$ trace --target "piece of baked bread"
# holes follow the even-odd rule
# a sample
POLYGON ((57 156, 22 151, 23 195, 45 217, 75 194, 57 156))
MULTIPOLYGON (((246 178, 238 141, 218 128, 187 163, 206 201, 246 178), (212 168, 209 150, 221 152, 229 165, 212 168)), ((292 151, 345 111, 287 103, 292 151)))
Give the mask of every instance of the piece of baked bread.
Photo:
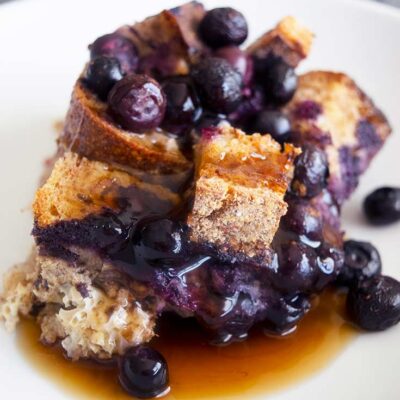
POLYGON ((279 225, 280 219, 286 212, 287 208, 284 197, 292 176, 294 159, 299 151, 290 144, 285 144, 283 152, 279 143, 275 142, 269 135, 254 134, 250 136, 239 130, 229 126, 225 126, 215 129, 205 129, 202 138, 196 149, 196 176, 193 207, 188 218, 191 240, 199 245, 214 248, 220 258, 254 259, 262 263, 269 258, 269 247, 279 225))
POLYGON ((107 113, 107 104, 101 101, 89 90, 85 87, 81 80, 77 81, 73 91, 69 110, 66 117, 64 128, 59 138, 59 145, 66 150, 76 152, 83 156, 100 161, 113 162, 133 168, 154 173, 163 173, 167 174, 184 171, 190 169, 191 163, 182 153, 175 137, 170 136, 164 132, 157 130, 140 134, 126 131, 120 128, 107 113))
POLYGON ((310 30, 301 24, 298 20, 291 16, 287 16, 280 21, 275 28, 265 33, 247 48, 247 53, 251 55, 257 60, 266 60, 270 58, 281 58, 284 62, 292 67, 296 67, 302 60, 308 56, 312 45, 314 35, 310 30))
MULTIPOLYGON (((91 161, 71 152, 67 152, 56 162, 50 176, 44 185, 37 191, 33 206, 35 224, 41 228, 66 220, 78 220, 93 214, 100 213, 105 209, 117 211, 122 207, 118 200, 122 195, 121 190, 137 190, 159 199, 161 203, 165 204, 166 211, 179 203, 180 197, 163 186, 144 182, 133 175, 114 166, 97 161, 91 161)), ((152 207, 149 202, 145 207, 152 207)))
POLYGON ((285 108, 291 120, 295 143, 299 145, 307 143, 313 143, 325 149, 328 156, 330 173, 329 184, 329 189, 340 204, 347 199, 357 185, 359 176, 364 172, 391 132, 390 125, 384 115, 350 77, 345 74, 328 71, 311 71, 299 77, 298 88, 293 99, 285 108))

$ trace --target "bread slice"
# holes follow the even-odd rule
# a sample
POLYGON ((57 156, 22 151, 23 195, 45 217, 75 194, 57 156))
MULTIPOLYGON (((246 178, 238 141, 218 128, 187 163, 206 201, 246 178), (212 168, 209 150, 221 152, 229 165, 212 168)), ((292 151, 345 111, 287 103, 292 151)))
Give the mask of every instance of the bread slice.
POLYGON ((99 100, 79 79, 73 91, 69 110, 67 114, 63 131, 59 138, 59 144, 61 148, 78 153, 83 156, 93 159, 109 163, 113 162, 144 171, 167 174, 189 170, 192 165, 180 150, 176 139, 159 130, 141 134, 125 131, 116 124, 107 113, 107 104, 99 100))
POLYGON ((286 213, 287 205, 283 199, 292 175, 294 158, 300 152, 290 144, 286 144, 282 152, 281 146, 268 135, 254 134, 250 136, 235 128, 225 126, 220 128, 206 130, 196 150, 196 181, 193 207, 188 218, 191 240, 199 245, 213 248, 222 259, 250 259, 263 263, 269 259, 269 247, 279 225, 280 218, 286 213))
POLYGON ((348 197, 357 185, 359 176, 365 171, 374 155, 378 152, 389 135, 391 131, 390 125, 384 115, 350 77, 342 73, 327 71, 311 71, 299 77, 298 88, 293 99, 285 108, 291 119, 295 142, 300 145, 306 143, 313 143, 325 149, 328 155, 330 171, 330 189, 340 204, 348 197))
POLYGON ((278 57, 282 58, 286 63, 292 67, 296 67, 303 59, 307 57, 310 51, 314 37, 313 33, 309 30, 293 17, 287 16, 280 21, 274 29, 268 31, 264 34, 247 48, 247 53, 251 55, 256 59, 265 60, 271 57, 275 58, 278 57))
POLYGON ((33 205, 35 223, 40 228, 62 221, 82 219, 89 215, 101 212, 105 209, 118 210, 122 188, 136 188, 152 194, 172 208, 179 202, 179 196, 173 193, 163 186, 146 183, 133 175, 104 163, 97 161, 91 161, 74 153, 67 152, 56 162, 50 176, 44 185, 37 191, 33 205))

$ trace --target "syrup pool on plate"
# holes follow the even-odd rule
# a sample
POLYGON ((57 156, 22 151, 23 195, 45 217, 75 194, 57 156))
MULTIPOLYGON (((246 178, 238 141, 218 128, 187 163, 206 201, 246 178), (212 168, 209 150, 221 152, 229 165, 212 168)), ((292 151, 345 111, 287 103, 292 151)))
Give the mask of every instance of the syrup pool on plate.
MULTIPOLYGON (((176 319, 170 320, 162 320, 158 338, 152 342, 168 361, 170 376, 171 391, 165 400, 194 399, 223 399, 248 398, 252 395, 265 394, 284 389, 309 377, 323 368, 341 352, 357 333, 344 318, 344 295, 328 290, 316 300, 312 309, 300 324, 295 333, 283 338, 271 338, 256 330, 251 333, 246 341, 223 347, 210 346, 199 328, 194 322, 176 319)), ((65 359, 59 348, 44 347, 39 341, 39 329, 33 322, 25 320, 21 325, 18 332, 19 347, 34 369, 48 377, 50 381, 75 398, 103 400, 114 399, 131 399, 119 386, 116 370, 106 365, 101 366, 83 362, 72 362, 65 359)))

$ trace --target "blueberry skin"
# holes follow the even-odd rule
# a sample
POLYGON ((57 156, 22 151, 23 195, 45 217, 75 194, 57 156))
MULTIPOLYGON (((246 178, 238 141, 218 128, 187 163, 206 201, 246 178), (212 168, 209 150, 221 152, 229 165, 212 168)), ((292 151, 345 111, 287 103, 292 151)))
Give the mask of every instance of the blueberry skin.
POLYGON ((383 187, 378 189, 377 189, 371 193, 365 198, 363 206, 364 212, 369 222, 374 225, 387 225, 396 222, 400 220, 400 188, 388 187, 383 187))
POLYGON ((135 45, 127 38, 117 33, 110 34, 107 34, 96 39, 89 47, 91 60, 100 56, 104 56, 116 58, 120 63, 122 72, 125 74, 136 72, 138 67, 139 59, 138 52, 135 45))
POLYGON ((385 330, 397 324, 400 320, 400 282, 390 277, 381 275, 363 282, 357 287, 350 289, 347 300, 347 307, 349 315, 354 323, 361 328, 368 331, 380 331, 385 330))
POLYGON ((380 274, 382 270, 382 265, 380 255, 377 249, 371 243, 352 240, 347 240, 344 244, 345 259, 343 267, 338 277, 337 282, 338 283, 349 287, 358 285, 363 281, 370 279, 380 274))
POLYGON ((111 113, 124 129, 130 130, 136 132, 144 132, 159 126, 164 116, 166 107, 166 101, 165 96, 159 84, 153 79, 145 75, 138 75, 132 74, 125 77, 115 85, 109 94, 108 101, 111 113))
POLYGON ((252 78, 253 74, 253 62, 252 58, 237 46, 227 46, 218 49, 214 52, 214 56, 220 58, 224 59, 238 72, 239 72, 242 77, 243 83, 246 87, 250 82, 252 78))
POLYGON ((254 122, 250 126, 249 133, 268 133, 277 141, 282 144, 288 141, 290 137, 291 129, 291 125, 289 119, 281 112, 277 110, 264 110, 256 115, 254 122))
POLYGON ((181 76, 177 76, 166 79, 162 84, 162 88, 165 94, 167 102, 165 116, 163 122, 162 127, 172 133, 179 134, 184 132, 192 127, 193 123, 197 121, 201 115, 201 111, 200 102, 194 88, 193 84, 189 78, 181 76))
POLYGON ((194 66, 191 72, 195 85, 201 100, 202 104, 212 112, 225 114, 232 111, 238 106, 242 96, 241 90, 242 80, 240 75, 227 61, 220 58, 211 57, 202 60, 198 64, 194 66))
POLYGON ((89 63, 83 80, 87 87, 95 93, 103 101, 105 101, 110 91, 115 84, 123 78, 123 77, 119 62, 116 58, 104 57, 103 56, 94 59, 89 63))
POLYGON ((128 351, 121 359, 119 363, 119 381, 124 390, 133 396, 140 398, 152 398, 167 392, 169 388, 169 375, 167 363, 163 356, 159 352, 149 347, 143 346, 139 346, 128 351))
POLYGON ((312 145, 307 145, 302 147, 302 153, 295 159, 295 167, 293 180, 291 186, 291 192, 302 198, 311 198, 317 196, 326 187, 329 174, 328 163, 327 157, 324 151, 312 145))
POLYGON ((261 85, 263 86, 265 93, 267 99, 274 104, 281 105, 290 101, 293 97, 297 88, 298 79, 294 69, 286 64, 282 61, 275 61, 269 66, 261 76, 261 85))
POLYGON ((239 45, 246 40, 248 33, 248 28, 247 23, 243 15, 238 11, 229 7, 223 8, 216 8, 209 11, 207 13, 199 25, 199 32, 200 36, 205 43, 212 48, 217 48, 229 45, 239 45))

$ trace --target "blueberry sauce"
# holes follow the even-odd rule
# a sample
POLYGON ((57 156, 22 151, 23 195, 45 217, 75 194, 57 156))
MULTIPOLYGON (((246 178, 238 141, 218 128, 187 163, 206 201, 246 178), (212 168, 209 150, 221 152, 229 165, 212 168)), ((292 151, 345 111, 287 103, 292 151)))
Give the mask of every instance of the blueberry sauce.
POLYGON ((263 265, 227 259, 223 262, 207 249, 197 247, 190 243, 186 224, 187 206, 174 207, 153 195, 132 189, 122 191, 118 202, 119 211, 104 210, 101 214, 88 216, 78 221, 63 221, 45 229, 35 226, 33 233, 42 252, 74 261, 78 257, 70 246, 78 246, 94 250, 133 280, 147 283, 155 295, 166 304, 164 311, 174 311, 181 315, 193 315, 214 336, 214 342, 224 344, 228 342, 242 340, 254 324, 262 323, 267 331, 283 334, 295 329, 297 322, 309 309, 308 295, 319 291, 335 279, 343 264, 342 243, 341 233, 330 223, 339 219, 335 209, 324 207, 325 201, 324 194, 319 195, 305 208, 302 200, 290 195, 287 199, 291 213, 283 220, 271 246, 272 262, 263 265))

